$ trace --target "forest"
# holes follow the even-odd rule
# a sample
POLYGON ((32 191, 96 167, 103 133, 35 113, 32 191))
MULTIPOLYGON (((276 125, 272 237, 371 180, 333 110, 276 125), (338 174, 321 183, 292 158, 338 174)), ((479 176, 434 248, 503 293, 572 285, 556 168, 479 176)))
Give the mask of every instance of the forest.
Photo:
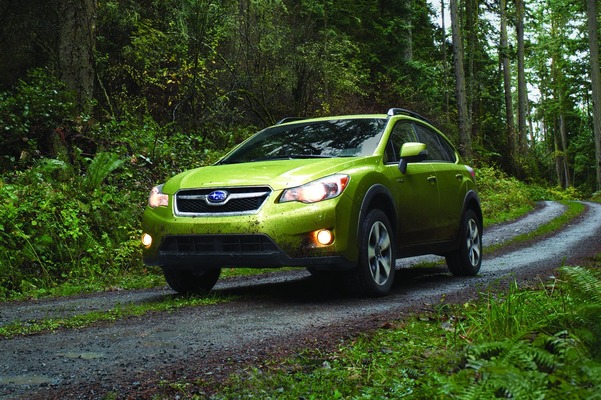
POLYGON ((525 183, 559 188, 587 197, 600 190, 601 89, 599 59, 599 12, 596 0, 401 0, 393 2, 374 0, 47 0, 0 0, 0 191, 3 201, 0 211, 0 297, 5 297, 85 274, 88 281, 118 271, 141 268, 139 254, 139 220, 149 187, 182 170, 211 163, 251 134, 287 116, 313 116, 386 112, 391 107, 409 108, 431 119, 458 147, 463 157, 488 174, 512 177, 525 183))

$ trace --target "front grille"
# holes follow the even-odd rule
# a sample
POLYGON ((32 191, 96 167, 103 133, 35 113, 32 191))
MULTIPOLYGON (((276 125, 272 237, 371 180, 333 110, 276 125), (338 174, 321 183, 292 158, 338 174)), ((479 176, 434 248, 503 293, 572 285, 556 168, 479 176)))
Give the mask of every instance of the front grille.
POLYGON ((185 216, 193 216, 223 214, 251 214, 257 212, 266 199, 271 194, 271 189, 267 187, 240 187, 242 188, 205 189, 179 190, 175 196, 175 211, 176 215, 185 216), (209 195, 217 191, 227 192, 227 196, 222 202, 211 202, 209 195))
POLYGON ((205 255, 239 255, 250 254, 271 253, 278 250, 276 246, 271 239, 264 235, 183 235, 179 236, 170 236, 166 237, 161 247, 161 252, 166 253, 205 255))

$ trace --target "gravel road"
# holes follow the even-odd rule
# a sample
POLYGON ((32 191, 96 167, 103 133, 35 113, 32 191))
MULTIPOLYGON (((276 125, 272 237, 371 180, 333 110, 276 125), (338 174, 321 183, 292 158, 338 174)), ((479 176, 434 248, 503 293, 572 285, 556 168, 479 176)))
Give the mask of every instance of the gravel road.
MULTIPOLYGON (((592 255, 599 251, 601 234, 601 205, 586 202, 587 212, 559 233, 522 248, 484 258, 481 273, 474 278, 454 278, 443 267, 411 268, 416 262, 438 259, 433 257, 401 260, 392 294, 382 299, 359 299, 350 297, 333 285, 314 279, 304 271, 280 272, 258 276, 223 280, 214 288, 219 293, 241 295, 241 300, 215 306, 197 307, 120 320, 113 324, 0 340, 0 399, 27 398, 68 398, 99 399, 110 392, 121 398, 143 398, 163 377, 194 376, 220 376, 250 363, 259 365, 266 356, 291 353, 298 349, 339 340, 361 331, 381 326, 388 321, 438 302, 442 296, 459 299, 472 295, 477 288, 508 276, 524 279, 539 275, 546 277, 562 264, 592 255)), ((16 320, 24 321, 111 309, 119 304, 152 302, 174 294, 166 288, 153 290, 110 292, 56 300, 0 304, 0 326, 16 320)), ((484 245, 504 242, 528 231, 564 213, 564 205, 546 201, 536 210, 518 221, 486 229, 484 237, 484 245)))

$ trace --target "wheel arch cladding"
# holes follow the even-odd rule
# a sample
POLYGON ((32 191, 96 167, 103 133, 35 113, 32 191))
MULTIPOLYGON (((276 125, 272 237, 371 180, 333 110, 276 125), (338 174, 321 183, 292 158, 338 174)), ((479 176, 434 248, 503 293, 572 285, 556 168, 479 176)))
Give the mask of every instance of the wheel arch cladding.
POLYGON ((370 210, 375 209, 380 209, 385 213, 392 227, 395 237, 398 233, 397 221, 397 212, 393 197, 385 186, 380 184, 377 184, 370 187, 364 196, 360 211, 358 228, 359 226, 360 228, 362 219, 367 215, 370 210))
POLYGON ((464 213, 467 209, 471 209, 475 212, 479 219, 481 224, 483 224, 483 216, 481 208, 479 196, 471 189, 466 195, 464 201, 463 211, 464 213))

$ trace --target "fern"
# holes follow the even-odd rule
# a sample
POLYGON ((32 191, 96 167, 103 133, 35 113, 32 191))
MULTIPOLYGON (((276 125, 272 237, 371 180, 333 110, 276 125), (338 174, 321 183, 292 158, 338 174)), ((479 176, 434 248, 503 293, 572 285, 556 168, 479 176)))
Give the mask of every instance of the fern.
POLYGON ((581 267, 563 267, 561 270, 562 276, 568 283, 567 287, 574 300, 583 306, 593 307, 601 307, 601 282, 591 271, 581 267))
POLYGON ((88 167, 87 173, 83 180, 82 185, 83 189, 87 191, 91 191, 97 188, 106 178, 111 172, 118 168, 123 164, 124 160, 120 160, 118 155, 110 152, 101 152, 97 154, 88 167))
MULTIPOLYGON (((497 326, 497 340, 471 346, 467 350, 465 367, 449 379, 443 391, 452 397, 462 399, 503 398, 536 399, 560 398, 581 399, 601 398, 601 366, 598 361, 601 354, 601 283, 591 271, 578 267, 562 268, 561 289, 551 293, 519 291, 512 285, 506 297, 498 297, 493 301, 489 295, 487 316, 490 320, 481 322, 489 331, 492 326, 497 326), (546 307, 547 315, 536 319, 534 311, 542 312, 546 307)), ((467 316, 475 322, 475 317, 467 316)))
POLYGON ((581 267, 563 267, 561 270, 562 276, 565 282, 565 289, 570 297, 570 308, 566 313, 565 317, 566 323, 570 325, 579 338, 588 345, 594 358, 598 360, 601 358, 601 281, 591 271, 581 267))

